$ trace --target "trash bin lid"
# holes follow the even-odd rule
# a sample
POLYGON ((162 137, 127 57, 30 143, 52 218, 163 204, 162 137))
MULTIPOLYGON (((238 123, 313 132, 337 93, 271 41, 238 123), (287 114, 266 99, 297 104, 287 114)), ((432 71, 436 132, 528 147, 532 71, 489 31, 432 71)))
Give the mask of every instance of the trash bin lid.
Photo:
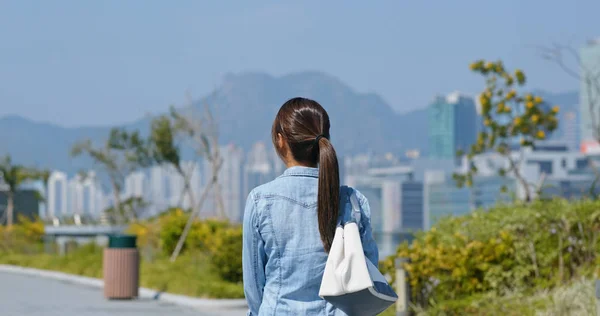
POLYGON ((136 242, 137 236, 133 235, 110 235, 109 238, 109 242, 108 247, 111 248, 136 248, 136 242))

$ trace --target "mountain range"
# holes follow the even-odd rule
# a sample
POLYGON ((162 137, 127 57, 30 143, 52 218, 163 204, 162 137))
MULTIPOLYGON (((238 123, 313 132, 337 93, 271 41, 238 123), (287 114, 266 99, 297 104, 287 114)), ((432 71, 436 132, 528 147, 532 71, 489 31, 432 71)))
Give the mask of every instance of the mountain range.
MULTIPOLYGON (((320 72, 303 72, 277 77, 261 73, 227 74, 220 86, 207 96, 195 101, 192 106, 199 107, 208 104, 212 106, 219 124, 220 142, 224 144, 233 143, 247 150, 257 141, 270 142, 270 128, 277 110, 289 98, 299 96, 311 98, 323 105, 330 115, 332 140, 339 156, 364 152, 401 154, 407 149, 417 149, 426 154, 428 148, 427 133, 428 123, 426 105, 421 109, 405 113, 398 113, 378 95, 373 93, 358 93, 335 77, 320 72)), ((0 117, 0 155, 10 153, 14 160, 25 165, 63 170, 72 173, 90 167, 91 161, 83 159, 73 159, 69 157, 70 148, 76 141, 87 138, 100 140, 107 136, 110 127, 85 127, 69 128, 47 123, 37 122, 16 116, 0 117)), ((573 92, 557 94, 536 91, 547 99, 562 105, 576 107, 578 94, 573 92)), ((137 129, 147 134, 150 118, 145 117, 122 127, 137 129)))

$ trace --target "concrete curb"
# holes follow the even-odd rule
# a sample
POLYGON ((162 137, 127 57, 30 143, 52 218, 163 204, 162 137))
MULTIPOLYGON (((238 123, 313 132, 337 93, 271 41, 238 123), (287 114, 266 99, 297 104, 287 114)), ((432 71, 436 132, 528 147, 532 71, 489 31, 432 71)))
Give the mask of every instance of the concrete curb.
MULTIPOLYGON (((187 296, 168 293, 162 293, 151 289, 139 287, 139 298, 146 299, 153 299, 178 305, 199 309, 240 309, 247 308, 247 302, 243 299, 212 299, 198 298, 187 296)), ((102 289, 104 285, 103 280, 95 278, 73 275, 61 272, 22 267, 18 266, 0 264, 0 272, 26 275, 38 277, 48 278, 64 282, 85 286, 102 289)))

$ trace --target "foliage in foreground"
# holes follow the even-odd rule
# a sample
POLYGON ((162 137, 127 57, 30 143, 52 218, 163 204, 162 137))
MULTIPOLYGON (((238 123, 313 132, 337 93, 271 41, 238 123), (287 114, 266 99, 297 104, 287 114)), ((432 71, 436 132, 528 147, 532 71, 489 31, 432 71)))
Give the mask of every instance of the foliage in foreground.
MULTIPOLYGON (((478 296, 507 297, 511 293, 533 293, 538 289, 548 289, 565 283, 582 274, 593 275, 593 268, 598 262, 596 255, 600 247, 598 242, 600 230, 600 201, 576 201, 554 200, 522 204, 499 206, 487 211, 478 211, 466 216, 446 218, 428 232, 420 233, 411 245, 405 243, 398 248, 397 257, 408 257, 412 261, 404 266, 408 272, 413 303, 420 308, 438 307, 468 301, 471 307, 478 296)), ((393 276, 394 258, 387 258, 383 265, 384 269, 393 276)))
MULTIPOLYGON (((188 216, 180 211, 173 211, 153 220, 136 224, 130 228, 138 234, 139 239, 138 244, 142 258, 140 276, 141 286, 161 291, 198 297, 217 298, 244 298, 241 280, 241 228, 217 221, 199 221, 195 224, 193 232, 189 237, 186 251, 173 263, 168 260, 169 251, 160 247, 173 247, 188 216)), ((97 278, 102 278, 102 248, 92 244, 79 247, 67 247, 67 254, 61 257, 55 253, 45 253, 42 239, 44 228, 42 221, 29 221, 23 217, 18 225, 13 225, 10 229, 0 226, 0 263, 56 271, 97 278)))
MULTIPOLYGON (((182 253, 201 254, 206 257, 214 272, 225 281, 236 283, 242 282, 242 228, 238 225, 233 225, 225 221, 208 219, 194 221, 191 230, 184 243, 182 253)), ((188 220, 190 214, 178 209, 173 209, 157 218, 134 224, 128 230, 139 237, 138 244, 143 254, 147 256, 158 251, 164 256, 172 254, 188 220)))

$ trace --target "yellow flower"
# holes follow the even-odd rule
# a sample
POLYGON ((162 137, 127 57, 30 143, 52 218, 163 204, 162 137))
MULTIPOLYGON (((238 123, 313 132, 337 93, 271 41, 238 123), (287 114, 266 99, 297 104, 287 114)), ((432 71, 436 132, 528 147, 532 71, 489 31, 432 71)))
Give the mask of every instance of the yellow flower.
POLYGON ((487 126, 491 125, 491 120, 487 119, 484 121, 484 125, 487 126))
POLYGON ((479 98, 480 103, 484 106, 487 106, 485 105, 489 104, 489 99, 486 94, 481 94, 479 98))
POLYGON ((515 90, 512 90, 508 92, 506 96, 506 99, 509 100, 515 97, 516 93, 515 90))
POLYGON ((530 109, 534 107, 534 103, 530 101, 526 102, 526 105, 527 109, 530 109))
POLYGON ((485 65, 486 70, 492 70, 494 68, 494 64, 491 62, 487 62, 485 65))
POLYGON ((518 70, 515 70, 515 76, 519 84, 524 84, 526 79, 524 74, 520 69, 516 69, 518 70))
POLYGON ((504 110, 504 104, 505 103, 502 102, 498 103, 497 108, 497 113, 502 113, 504 110))
POLYGON ((537 96, 534 98, 534 102, 538 104, 543 102, 543 99, 541 97, 537 96))
POLYGON ((505 106, 504 108, 504 112, 506 113, 510 113, 512 110, 513 109, 509 106, 505 106))
POLYGON ((552 109, 553 114, 554 113, 558 113, 560 111, 560 107, 557 105, 556 107, 555 105, 552 109))
POLYGON ((545 137, 545 132, 540 130, 541 131, 538 131, 536 135, 538 139, 544 139, 545 137))
POLYGON ((495 71, 498 73, 502 73, 504 70, 503 66, 501 62, 498 62, 495 66, 495 71))
POLYGON ((474 62, 475 63, 471 63, 469 67, 470 67, 471 70, 476 70, 478 67, 478 63, 474 62))
POLYGON ((515 118, 513 122, 515 126, 516 125, 517 126, 521 124, 522 123, 522 119, 520 117, 516 117, 518 118, 515 118))
POLYGON ((533 101, 533 96, 531 94, 527 94, 525 97, 525 100, 528 101, 533 101))
POLYGON ((531 117, 531 121, 534 123, 537 123, 539 121, 539 117, 538 115, 534 115, 531 117))

